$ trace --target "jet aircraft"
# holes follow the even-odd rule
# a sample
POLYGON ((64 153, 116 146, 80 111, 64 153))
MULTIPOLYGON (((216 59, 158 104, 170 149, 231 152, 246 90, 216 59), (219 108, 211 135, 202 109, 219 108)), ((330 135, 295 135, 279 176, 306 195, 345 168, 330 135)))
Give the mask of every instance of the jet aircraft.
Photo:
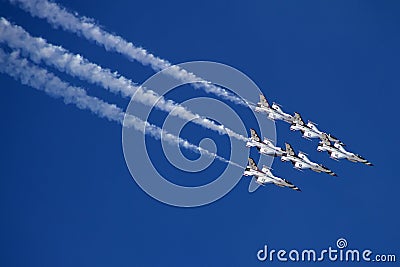
POLYGON ((261 93, 260 98, 260 102, 257 103, 257 107, 255 108, 255 112, 266 113, 268 118, 275 121, 276 120, 282 120, 292 124, 293 120, 293 116, 284 112, 278 104, 274 103, 271 106, 263 95, 261 93))
POLYGON ((337 176, 334 172, 329 169, 321 164, 316 163, 311 161, 304 152, 299 152, 297 156, 290 144, 286 143, 285 144, 286 148, 285 152, 281 158, 282 161, 287 161, 291 162, 294 166, 294 168, 301 170, 304 169, 310 169, 316 172, 321 172, 326 173, 333 176, 337 176))
POLYGON ((255 147, 258 149, 259 153, 269 156, 274 156, 274 157, 278 156, 282 156, 283 152, 283 150, 279 147, 274 146, 274 145, 271 141, 266 138, 265 137, 262 141, 255 130, 251 128, 250 130, 251 134, 250 140, 246 143, 246 147, 255 147))
POLYGON ((357 154, 348 151, 344 149, 343 145, 338 142, 336 142, 332 145, 327 134, 323 134, 322 138, 319 144, 317 149, 319 152, 323 151, 327 151, 329 154, 331 158, 336 160, 345 158, 350 161, 353 162, 359 162, 365 164, 369 166, 373 166, 373 164, 361 156, 357 154))
POLYGON ((252 158, 248 158, 248 165, 245 170, 243 175, 246 176, 253 176, 256 178, 256 182, 261 185, 265 185, 269 183, 272 183, 278 186, 283 187, 288 187, 292 189, 297 191, 301 191, 298 187, 294 185, 290 182, 284 179, 274 176, 268 167, 265 166, 260 170, 252 158))

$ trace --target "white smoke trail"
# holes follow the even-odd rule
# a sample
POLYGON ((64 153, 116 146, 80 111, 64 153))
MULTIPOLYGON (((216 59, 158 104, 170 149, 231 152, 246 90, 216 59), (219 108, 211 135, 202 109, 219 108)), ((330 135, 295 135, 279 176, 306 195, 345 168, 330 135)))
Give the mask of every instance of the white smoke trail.
POLYGON ((233 131, 223 125, 219 126, 212 121, 190 111, 186 108, 170 100, 167 100, 153 91, 136 85, 134 82, 108 69, 105 69, 98 65, 90 62, 86 59, 79 55, 73 54, 60 46, 56 46, 48 43, 45 39, 33 37, 20 26, 12 25, 9 21, 4 18, 0 18, 0 42, 6 42, 11 48, 18 49, 27 54, 36 63, 43 62, 48 65, 56 68, 71 75, 98 85, 115 93, 120 93, 126 97, 132 97, 136 92, 137 96, 133 99, 147 105, 154 106, 175 116, 177 116, 187 121, 191 121, 204 127, 218 132, 220 134, 226 134, 242 141, 247 141, 248 138, 233 131))
POLYGON ((20 57, 19 52, 15 51, 9 54, 0 48, 0 72, 7 74, 23 84, 28 85, 36 89, 41 90, 54 97, 63 99, 66 104, 74 104, 79 108, 89 110, 100 117, 115 121, 122 124, 124 121, 124 126, 129 127, 133 127, 144 134, 148 134, 157 139, 162 139, 173 145, 178 144, 185 148, 193 151, 197 153, 206 155, 212 158, 216 158, 226 163, 232 164, 241 168, 241 166, 237 164, 197 146, 190 143, 188 141, 167 132, 158 127, 129 114, 125 114, 120 108, 113 104, 107 103, 95 97, 88 96, 85 90, 79 87, 74 87, 63 81, 53 74, 44 69, 32 64, 27 60, 20 57))
POLYGON ((234 103, 248 107, 250 103, 242 99, 222 88, 208 83, 203 79, 165 60, 155 56, 144 49, 136 46, 132 43, 125 40, 120 36, 111 34, 107 32, 93 22, 95 20, 84 17, 78 17, 77 13, 73 14, 58 4, 44 0, 8 0, 12 3, 18 5, 23 9, 32 15, 46 20, 52 25, 85 37, 88 40, 93 41, 99 45, 104 47, 107 51, 117 52, 125 56, 130 60, 135 60, 145 65, 150 65, 154 71, 159 71, 168 68, 168 74, 177 79, 186 83, 192 83, 195 88, 203 88, 207 93, 211 93, 234 103), (202 82, 200 83, 193 83, 194 82, 202 82))

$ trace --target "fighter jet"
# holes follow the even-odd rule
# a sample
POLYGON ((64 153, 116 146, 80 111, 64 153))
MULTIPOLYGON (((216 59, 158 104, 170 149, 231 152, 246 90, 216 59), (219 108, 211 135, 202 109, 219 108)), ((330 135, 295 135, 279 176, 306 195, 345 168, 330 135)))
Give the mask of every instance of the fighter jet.
POLYGON ((346 151, 340 143, 336 142, 332 145, 330 141, 328 136, 325 134, 323 134, 322 138, 319 144, 317 149, 319 152, 323 151, 327 151, 329 154, 331 158, 336 160, 345 158, 352 162, 358 162, 363 163, 369 166, 373 166, 373 164, 359 155, 351 152, 346 151))
POLYGON ((288 187, 292 189, 297 191, 301 191, 301 190, 290 182, 284 179, 274 176, 271 172, 269 168, 265 166, 260 170, 257 166, 252 158, 248 158, 248 165, 245 170, 243 175, 246 176, 253 176, 256 178, 256 182, 261 185, 265 185, 269 183, 272 183, 278 186, 283 187, 288 187))
POLYGON ((257 107, 255 108, 255 112, 266 113, 268 118, 275 121, 276 120, 282 120, 292 124, 293 120, 293 116, 282 111, 281 107, 278 104, 274 103, 271 105, 267 102, 266 98, 261 93, 260 98, 260 102, 257 103, 257 107))
POLYGON ((250 140, 246 143, 246 147, 255 147, 258 149, 259 153, 269 156, 274 156, 274 157, 278 156, 282 156, 283 152, 283 150, 279 147, 274 146, 274 145, 271 140, 266 139, 265 137, 263 141, 262 141, 255 130, 251 128, 250 130, 251 134, 250 140))
POLYGON ((299 152, 297 156, 290 144, 286 143, 285 142, 286 150, 284 154, 281 158, 282 161, 289 161, 295 166, 293 167, 300 170, 305 169, 310 169, 316 172, 321 172, 326 173, 333 176, 337 176, 334 172, 329 169, 321 164, 318 164, 309 160, 306 154, 302 152, 299 152))
MULTIPOLYGON (((314 138, 318 138, 322 139, 322 135, 326 133, 319 130, 316 126, 316 124, 310 121, 309 120, 307 124, 305 124, 300 114, 296 112, 295 113, 291 127, 290 125, 290 130, 295 131, 301 131, 303 135, 304 138, 309 139, 314 138)), ((344 145, 340 140, 330 134, 326 136, 328 136, 329 140, 333 142, 337 142, 343 145, 344 145)))

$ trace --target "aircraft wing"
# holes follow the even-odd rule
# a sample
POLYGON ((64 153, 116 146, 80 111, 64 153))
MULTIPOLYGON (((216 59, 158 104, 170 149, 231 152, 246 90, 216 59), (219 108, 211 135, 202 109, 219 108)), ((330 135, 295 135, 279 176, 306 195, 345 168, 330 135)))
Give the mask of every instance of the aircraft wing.
POLYGON ((299 151, 298 153, 298 157, 304 161, 307 162, 311 162, 307 156, 306 153, 299 151))
POLYGON ((262 172, 266 174, 266 175, 270 177, 274 177, 269 167, 268 167, 264 165, 262 169, 262 172))
POLYGON ((345 144, 339 140, 339 139, 334 136, 330 134, 326 136, 328 137, 328 139, 333 142, 337 142, 343 146, 345 146, 345 144))
POLYGON ((319 132, 318 128, 316 127, 315 123, 314 123, 310 121, 308 121, 307 126, 308 127, 313 130, 317 132, 319 132))

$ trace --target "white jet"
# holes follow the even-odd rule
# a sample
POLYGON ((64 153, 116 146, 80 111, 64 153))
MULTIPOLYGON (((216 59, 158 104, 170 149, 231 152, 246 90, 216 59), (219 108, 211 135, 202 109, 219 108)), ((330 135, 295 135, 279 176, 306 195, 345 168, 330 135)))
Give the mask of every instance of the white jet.
POLYGON ((256 178, 256 182, 261 185, 265 185, 269 183, 272 183, 278 186, 283 187, 288 187, 292 189, 297 191, 301 191, 301 190, 290 182, 282 178, 277 177, 273 175, 269 168, 265 166, 260 170, 252 158, 248 158, 248 165, 245 170, 243 175, 246 176, 253 176, 256 178))
POLYGON ((250 140, 246 142, 246 147, 256 147, 260 153, 264 155, 276 157, 277 156, 282 156, 283 152, 283 150, 279 147, 274 146, 274 145, 271 141, 266 138, 262 141, 255 130, 251 128, 250 130, 251 134, 250 140))
POLYGON ((286 148, 285 152, 281 158, 282 161, 288 161, 292 163, 296 169, 300 170, 307 169, 311 169, 311 170, 319 173, 323 172, 333 176, 337 176, 334 172, 329 169, 321 164, 316 163, 311 161, 304 152, 299 152, 297 156, 290 144, 286 143, 285 144, 286 148))
MULTIPOLYGON (((317 129, 316 124, 310 121, 309 120, 307 124, 306 125, 299 113, 295 112, 292 125, 290 126, 290 130, 295 131, 301 131, 303 135, 302 136, 307 139, 315 138, 319 138, 322 139, 323 134, 327 134, 317 129)), ((329 140, 333 142, 337 142, 343 145, 344 145, 340 140, 330 134, 326 136, 328 136, 329 140)))
POLYGON ((266 113, 268 118, 275 121, 276 120, 282 120, 286 122, 291 123, 293 122, 293 116, 282 111, 281 107, 278 104, 274 103, 271 106, 263 95, 261 93, 260 98, 260 102, 257 103, 257 107, 255 108, 255 112, 266 113))
POLYGON ((369 166, 373 166, 373 164, 364 158, 357 154, 347 151, 343 148, 343 145, 337 142, 335 142, 332 147, 332 145, 330 141, 328 136, 324 133, 322 137, 317 149, 319 152, 323 151, 327 151, 332 159, 338 160, 341 159, 345 158, 350 161, 353 162, 359 162, 365 164, 369 166))

